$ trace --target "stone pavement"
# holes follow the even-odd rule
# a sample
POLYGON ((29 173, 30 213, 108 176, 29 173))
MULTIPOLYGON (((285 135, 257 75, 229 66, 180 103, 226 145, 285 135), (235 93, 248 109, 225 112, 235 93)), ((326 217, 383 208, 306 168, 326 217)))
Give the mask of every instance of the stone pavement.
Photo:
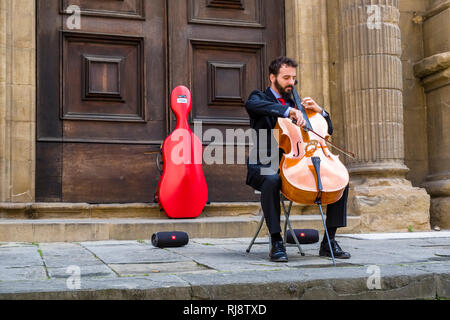
POLYGON ((258 238, 250 253, 246 253, 250 238, 212 239, 191 239, 185 247, 161 249, 153 247, 150 240, 134 241, 107 241, 68 243, 0 243, 0 299, 148 299, 205 300, 320 299, 431 299, 450 298, 450 231, 388 234, 338 234, 337 239, 343 249, 352 253, 352 258, 348 260, 337 260, 337 267, 333 267, 331 259, 318 257, 319 243, 301 246, 306 254, 303 258, 294 245, 287 246, 289 263, 275 263, 268 261, 268 238, 258 238))

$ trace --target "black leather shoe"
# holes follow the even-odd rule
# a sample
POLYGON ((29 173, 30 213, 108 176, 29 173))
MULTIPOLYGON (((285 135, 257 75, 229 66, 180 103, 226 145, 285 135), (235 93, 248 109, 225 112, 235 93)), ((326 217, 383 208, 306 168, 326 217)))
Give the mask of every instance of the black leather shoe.
POLYGON ((270 260, 274 262, 288 262, 288 257, 287 259, 286 250, 283 241, 275 241, 272 245, 272 247, 269 256, 270 256, 270 260))
MULTIPOLYGON (((349 259, 351 256, 351 254, 347 252, 343 251, 335 239, 332 239, 331 241, 330 239, 332 251, 333 249, 334 258, 339 259, 349 259)), ((330 249, 327 241, 321 243, 319 254, 321 256, 331 257, 330 249)))

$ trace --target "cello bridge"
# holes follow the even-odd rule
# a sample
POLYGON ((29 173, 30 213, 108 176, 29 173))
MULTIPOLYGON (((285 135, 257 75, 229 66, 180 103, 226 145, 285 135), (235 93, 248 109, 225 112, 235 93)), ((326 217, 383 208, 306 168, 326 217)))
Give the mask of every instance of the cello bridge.
POLYGON ((305 148, 305 156, 307 157, 311 157, 314 155, 315 151, 320 148, 320 144, 318 140, 310 140, 307 144, 305 148))

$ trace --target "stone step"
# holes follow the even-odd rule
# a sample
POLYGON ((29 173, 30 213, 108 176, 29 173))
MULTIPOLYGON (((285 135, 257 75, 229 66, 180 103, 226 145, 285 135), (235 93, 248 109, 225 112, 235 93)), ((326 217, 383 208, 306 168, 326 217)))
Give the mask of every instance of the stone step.
MULTIPOLYGON (((124 204, 99 204, 77 203, 0 203, 0 219, 98 219, 121 218, 140 218, 144 219, 153 218, 165 218, 167 217, 157 204, 140 203, 124 204)), ((233 216, 250 215, 256 215, 260 213, 260 206, 259 202, 232 202, 228 203, 213 203, 206 205, 201 217, 233 216)), ((291 211, 291 215, 313 215, 319 213, 317 206, 310 206, 294 204, 291 211)))
MULTIPOLYGON (((120 218, 98 219, 93 218, 73 219, 0 219, 0 242, 71 242, 113 240, 150 240, 152 233, 166 231, 182 231, 187 232, 190 238, 231 238, 252 237, 255 233, 261 217, 257 215, 239 215, 235 216, 224 216, 200 217, 195 219, 141 218, 120 218)), ((294 215, 290 218, 293 228, 316 229, 323 231, 323 225, 320 215, 294 215)), ((360 233, 360 217, 350 215, 347 219, 347 227, 338 229, 338 233, 360 233)), ((267 230, 265 225, 258 236, 267 236, 267 230)))

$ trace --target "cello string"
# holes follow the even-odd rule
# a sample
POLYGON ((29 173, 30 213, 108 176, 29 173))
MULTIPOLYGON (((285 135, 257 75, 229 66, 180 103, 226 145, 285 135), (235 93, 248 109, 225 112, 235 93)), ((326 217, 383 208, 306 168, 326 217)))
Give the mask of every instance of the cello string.
POLYGON ((308 130, 310 131, 320 138, 324 140, 325 142, 329 144, 335 148, 339 151, 354 159, 356 159, 356 155, 353 153, 349 151, 347 151, 339 147, 333 143, 324 138, 320 135, 312 130, 308 130))
MULTIPOLYGON (((339 147, 333 143, 329 141, 314 131, 310 129, 304 127, 303 129, 311 132, 317 136, 325 141, 325 142, 329 144, 335 148, 339 151, 345 154, 353 159, 356 159, 356 155, 353 153, 349 151, 343 149, 339 147)), ((292 119, 292 122, 296 125, 297 125, 297 121, 294 119, 292 119)))

